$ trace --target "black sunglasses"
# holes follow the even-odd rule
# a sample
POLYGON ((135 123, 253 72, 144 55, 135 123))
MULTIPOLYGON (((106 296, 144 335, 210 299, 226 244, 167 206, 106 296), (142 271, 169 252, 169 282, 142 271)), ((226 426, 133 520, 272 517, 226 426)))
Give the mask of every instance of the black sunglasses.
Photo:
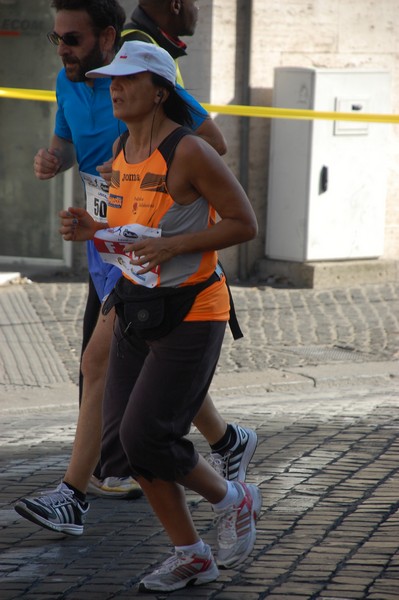
POLYGON ((47 33, 47 37, 51 44, 56 45, 54 46, 59 46, 61 41, 68 46, 79 46, 79 39, 76 34, 70 33, 66 33, 63 37, 54 31, 51 32, 47 33))

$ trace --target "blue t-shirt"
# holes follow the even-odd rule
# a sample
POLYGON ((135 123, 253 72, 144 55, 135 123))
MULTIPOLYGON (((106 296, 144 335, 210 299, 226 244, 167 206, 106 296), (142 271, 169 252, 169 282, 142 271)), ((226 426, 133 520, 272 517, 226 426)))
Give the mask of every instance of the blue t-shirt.
MULTIPOLYGON (((126 130, 126 125, 114 117, 110 93, 111 78, 95 78, 93 88, 82 82, 76 83, 68 80, 64 68, 58 74, 56 86, 56 93, 58 106, 54 131, 57 136, 72 142, 75 148, 77 161, 80 171, 95 176, 99 174, 95 168, 111 158, 112 154, 112 146, 117 137, 126 130)), ((88 269, 101 302, 111 291, 122 273, 117 267, 104 263, 94 246, 94 242, 90 240, 87 244, 88 269)), ((194 124, 193 129, 197 129, 209 115, 194 98, 179 85, 177 91, 190 107, 194 124)))
MULTIPOLYGON (((70 82, 63 68, 57 76, 56 93, 58 106, 54 131, 56 135, 73 143, 80 171, 92 175, 98 175, 96 167, 112 157, 112 146, 115 140, 126 128, 125 124, 114 118, 110 94, 110 79, 94 79, 93 88, 82 82, 70 82)), ((88 262, 88 269, 101 302, 108 295, 121 275, 120 270, 108 264, 104 263, 95 248, 94 243, 91 239, 86 243, 88 262)))

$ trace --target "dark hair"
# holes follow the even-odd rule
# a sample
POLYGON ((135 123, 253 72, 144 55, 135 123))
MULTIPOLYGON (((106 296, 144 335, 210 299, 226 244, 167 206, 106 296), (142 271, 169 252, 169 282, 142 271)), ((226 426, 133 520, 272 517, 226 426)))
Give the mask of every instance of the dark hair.
POLYGON ((196 110, 189 106, 185 100, 178 94, 175 87, 167 80, 157 74, 151 73, 152 77, 152 82, 155 86, 159 86, 164 88, 170 93, 163 104, 164 112, 168 118, 184 126, 192 128, 193 124, 192 112, 196 110))
POLYGON ((124 8, 119 4, 118 0, 52 0, 51 5, 57 12, 63 10, 79 10, 87 12, 91 19, 95 29, 100 32, 110 26, 114 27, 116 33, 115 48, 118 48, 119 44, 120 36, 126 17, 124 8))

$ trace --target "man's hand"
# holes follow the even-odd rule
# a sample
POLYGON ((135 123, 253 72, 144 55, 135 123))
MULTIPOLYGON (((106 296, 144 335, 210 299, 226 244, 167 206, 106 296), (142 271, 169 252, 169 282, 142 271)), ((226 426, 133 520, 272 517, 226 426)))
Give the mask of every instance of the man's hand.
POLYGON ((98 166, 96 168, 101 177, 103 177, 105 181, 106 181, 109 185, 111 181, 112 169, 113 158, 110 158, 109 160, 98 166))
POLYGON ((58 173, 60 169, 62 164, 60 156, 60 151, 54 148, 50 149, 41 148, 37 153, 34 159, 34 171, 35 175, 38 179, 45 180, 49 179, 53 177, 58 173))

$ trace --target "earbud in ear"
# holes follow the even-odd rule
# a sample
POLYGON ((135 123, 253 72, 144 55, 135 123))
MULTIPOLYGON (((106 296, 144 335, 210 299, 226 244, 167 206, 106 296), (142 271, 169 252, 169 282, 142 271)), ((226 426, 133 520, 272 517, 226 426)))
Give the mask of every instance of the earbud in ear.
POLYGON ((160 92, 159 90, 157 96, 162 99, 164 94, 163 91, 160 90, 160 92))

